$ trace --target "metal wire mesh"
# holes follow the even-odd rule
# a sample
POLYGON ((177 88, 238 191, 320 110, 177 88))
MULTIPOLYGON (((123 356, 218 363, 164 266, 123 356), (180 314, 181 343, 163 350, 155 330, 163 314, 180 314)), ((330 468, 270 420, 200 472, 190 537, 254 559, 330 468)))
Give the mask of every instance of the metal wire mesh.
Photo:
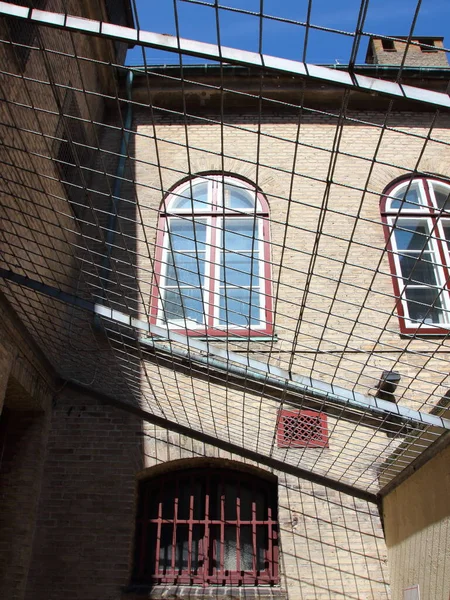
MULTIPOLYGON (((2 188, 2 290, 62 378, 142 408, 148 417, 166 418, 168 426, 178 425, 244 449, 361 491, 378 492, 441 437, 449 426, 436 407, 448 391, 448 281, 431 286, 442 300, 445 327, 436 327, 436 336, 421 333, 438 301, 430 303, 412 332, 400 335, 398 312, 407 291, 394 296, 389 259, 395 223, 385 240, 379 204, 384 187, 400 175, 414 178, 432 172, 445 179, 441 166, 449 154, 448 114, 443 97, 423 96, 412 127, 411 118, 387 86, 374 99, 376 110, 355 108, 353 93, 361 89, 329 80, 335 107, 310 102, 318 75, 288 76, 289 65, 268 68, 264 57, 264 26, 275 21, 298 29, 300 60, 308 60, 308 36, 323 30, 350 41, 344 72, 353 73, 360 51, 368 2, 358 6, 356 31, 343 31, 313 24, 309 1, 305 21, 266 12, 262 2, 257 10, 192 0, 172 3, 176 31, 171 51, 178 65, 149 68, 145 48, 152 47, 152 60, 168 51, 150 41, 137 41, 144 67, 119 67, 109 39, 125 40, 127 32, 103 31, 95 34, 110 53, 110 60, 100 60, 78 39, 81 23, 51 23, 47 12, 32 16, 43 20, 28 47, 28 67, 21 69, 14 60, 24 47, 6 26, 2 31, 2 52, 11 59, 1 69, 2 188), (248 249, 235 251, 234 258, 254 260, 258 243, 267 245, 267 254, 257 259, 273 330, 251 336, 252 326, 230 326, 261 307, 261 292, 247 268, 233 265, 228 276, 247 280, 232 289, 249 292, 243 312, 234 307, 227 286, 227 280, 209 253, 213 247, 225 255, 225 242, 199 241, 199 223, 206 222, 211 236, 224 236, 226 214, 251 226, 243 233, 227 230, 248 249), (195 213, 192 181, 225 187, 226 178, 239 176, 266 198, 271 212, 218 208, 215 218, 195 213), (277 447, 277 415, 280 410, 296 408, 328 414, 328 448, 277 447), (217 49, 208 66, 188 65, 182 48, 182 6, 199 5, 214 19, 217 49), (232 67, 221 60, 223 13, 252 17, 260 66, 237 53, 232 67), (167 312, 167 264, 181 238, 195 242, 190 268, 173 268, 173 289, 179 296, 183 326, 175 326, 167 312), (188 288, 210 296, 210 314, 225 311, 220 326, 198 328, 205 308, 195 309, 189 321, 182 291, 193 276, 197 281, 188 288), (391 408, 379 399, 384 373, 401 373, 391 408), (168 198, 177 198, 177 185, 190 179, 185 197, 191 205, 184 214, 170 208, 168 198), (164 234, 162 223, 177 220, 193 234, 164 234), (270 236, 257 228, 260 220, 268 223, 270 236), (97 72, 108 82, 107 88, 98 86, 97 72), (197 250, 202 242, 206 258, 197 250)), ((395 69, 396 84, 408 77, 406 61, 421 3, 415 7, 402 61, 395 69)), ((204 60, 205 49, 193 45, 189 53, 204 60)), ((426 240, 441 239, 432 230, 426 240)))

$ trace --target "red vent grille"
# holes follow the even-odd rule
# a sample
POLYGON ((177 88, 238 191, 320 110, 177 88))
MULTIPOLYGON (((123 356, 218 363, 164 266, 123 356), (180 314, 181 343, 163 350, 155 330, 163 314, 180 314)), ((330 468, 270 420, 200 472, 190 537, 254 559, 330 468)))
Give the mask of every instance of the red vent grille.
POLYGON ((328 447, 328 432, 326 415, 315 411, 301 410, 292 411, 286 410, 282 410, 279 415, 277 433, 277 439, 278 447, 306 447, 311 448, 324 447, 328 447))

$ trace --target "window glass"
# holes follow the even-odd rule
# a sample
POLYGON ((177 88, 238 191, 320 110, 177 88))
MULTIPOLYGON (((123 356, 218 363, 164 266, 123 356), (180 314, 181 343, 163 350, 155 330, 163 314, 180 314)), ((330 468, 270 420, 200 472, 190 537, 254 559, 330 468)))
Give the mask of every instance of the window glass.
POLYGON ((429 241, 429 228, 427 222, 424 220, 414 220, 398 219, 395 232, 396 245, 399 250, 415 251, 419 252, 428 247, 429 241))
POLYGON ((393 252, 391 263, 395 280, 395 292, 401 300, 403 314, 399 322, 403 331, 419 331, 425 334, 440 333, 439 329, 449 329, 449 309, 450 303, 448 278, 450 237, 450 219, 443 219, 436 209, 445 210, 450 209, 449 193, 450 186, 435 180, 420 178, 395 187, 394 195, 399 199, 386 204, 388 212, 390 207, 400 211, 399 219, 384 213, 385 222, 393 227, 391 238, 393 243, 393 252), (420 214, 415 217, 407 212, 420 207, 420 214))
POLYGON ((439 297, 439 290, 430 288, 417 288, 407 287, 405 293, 408 304, 409 317, 412 321, 428 323, 442 323, 444 320, 441 301, 439 297))
POLYGON ((233 252, 226 252, 222 254, 220 276, 221 284, 226 282, 228 285, 239 286, 250 286, 251 277, 253 287, 258 285, 259 281, 258 274, 259 264, 258 257, 250 254, 245 254, 233 252))
POLYGON ((201 220, 194 221, 186 219, 175 219, 171 218, 169 221, 170 243, 172 250, 188 251, 205 252, 206 230, 206 222, 201 220))
POLYGON ((230 176, 225 179, 218 175, 210 175, 208 181, 193 179, 190 186, 185 184, 169 198, 170 214, 161 212, 159 229, 161 233, 157 244, 163 247, 161 259, 155 263, 160 270, 154 286, 152 315, 157 312, 157 322, 166 324, 172 328, 184 329, 188 335, 191 329, 196 333, 203 329, 205 334, 226 335, 232 329, 243 329, 245 335, 258 335, 264 331, 269 333, 271 326, 265 319, 268 313, 265 309, 270 297, 268 291, 269 282, 268 239, 268 229, 261 215, 262 200, 258 198, 256 191, 233 182, 230 176), (209 209, 198 214, 206 205, 209 209), (251 211, 254 215, 242 215, 251 211))
POLYGON ((165 572, 171 569, 172 558, 173 542, 173 524, 162 524, 161 527, 160 541, 159 564, 159 571, 165 572))
POLYGON ((231 185, 230 183, 225 184, 223 189, 224 203, 225 208, 240 210, 245 210, 254 209, 256 204, 255 199, 256 193, 241 187, 231 185))
POLYGON ((195 286, 199 287, 203 278, 205 270, 205 261, 195 253, 168 253, 167 262, 166 281, 165 286, 177 286, 177 282, 181 286, 195 286))
POLYGON ((194 288, 181 288, 180 290, 166 289, 163 304, 163 319, 167 322, 193 321, 197 323, 204 323, 204 307, 201 290, 194 288))
POLYGON ((220 304, 220 315, 219 317, 221 325, 228 325, 230 327, 242 327, 247 328, 253 325, 257 325, 259 321, 260 301, 260 295, 257 291, 253 291, 250 295, 250 289, 244 289, 238 288, 226 287, 221 289, 220 304))
POLYGON ((441 221, 444 233, 444 237, 448 248, 450 252, 450 221, 445 220, 443 220, 441 221))
POLYGON ((251 251, 258 246, 257 222, 253 218, 243 219, 235 219, 227 218, 224 223, 224 245, 225 249, 243 250, 251 251))
POLYGON ((404 279, 414 283, 414 282, 423 284, 436 285, 437 283, 436 275, 434 265, 432 261, 432 254, 428 252, 429 253, 424 253, 420 259, 414 256, 401 256, 399 257, 401 272, 404 279))
POLYGON ((404 185, 391 194, 396 199, 392 199, 390 205, 391 209, 413 210, 417 210, 421 208, 420 204, 423 204, 419 181, 413 181, 412 183, 404 185))
POLYGON ((205 182, 193 183, 184 189, 175 200, 171 203, 170 208, 171 211, 178 210, 185 210, 194 211, 209 210, 212 205, 210 196, 208 192, 209 185, 207 181, 203 181, 205 182))
POLYGON ((249 525, 243 525, 240 531, 241 535, 240 539, 241 549, 241 563, 240 568, 248 571, 252 570, 253 566, 253 554, 252 531, 252 527, 249 525))
POLYGON ((443 184, 437 182, 433 182, 432 186, 433 188, 437 206, 440 210, 444 210, 446 211, 450 210, 450 187, 443 184))

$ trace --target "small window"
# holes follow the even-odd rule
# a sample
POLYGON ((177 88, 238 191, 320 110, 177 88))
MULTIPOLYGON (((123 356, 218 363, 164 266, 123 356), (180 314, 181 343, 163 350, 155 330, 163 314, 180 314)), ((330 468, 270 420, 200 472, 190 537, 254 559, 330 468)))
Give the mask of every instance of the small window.
POLYGON ((384 51, 396 51, 395 45, 393 40, 389 39, 382 39, 382 47, 384 51))
POLYGON ((381 207, 397 305, 400 327, 403 333, 417 332, 429 334, 447 333, 450 325, 449 267, 450 263, 449 247, 450 241, 450 185, 443 181, 427 178, 418 178, 398 183, 388 189, 383 199, 381 207))
POLYGON ((437 52, 438 50, 436 46, 435 45, 435 41, 431 39, 419 39, 416 41, 420 44, 420 48, 422 52, 437 52))
POLYGON ((321 448, 328 447, 328 436, 327 419, 325 414, 316 411, 304 410, 281 410, 279 415, 277 429, 277 444, 279 448, 321 448))
POLYGON ((246 473, 227 470, 191 469, 140 482, 136 527, 133 583, 141 585, 175 584, 192 585, 273 585, 278 583, 278 547, 277 496, 275 484, 246 473))
POLYGON ((159 220, 155 269, 155 282, 151 314, 155 323, 191 335, 235 335, 256 336, 271 334, 272 330, 270 261, 269 254, 269 216, 267 201, 252 185, 237 178, 213 174, 194 178, 177 187, 164 201, 159 220))

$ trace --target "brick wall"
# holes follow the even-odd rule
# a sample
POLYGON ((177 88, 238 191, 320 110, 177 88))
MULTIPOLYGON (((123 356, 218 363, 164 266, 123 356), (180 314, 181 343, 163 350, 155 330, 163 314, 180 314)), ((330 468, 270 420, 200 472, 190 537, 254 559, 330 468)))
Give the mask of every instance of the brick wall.
POLYGON ((368 59, 367 61, 374 64, 387 65, 399 65, 403 62, 405 50, 407 53, 404 65, 408 67, 440 67, 448 68, 449 64, 446 52, 442 51, 444 47, 442 39, 424 38, 412 38, 413 45, 407 46, 406 41, 396 40, 388 43, 383 46, 383 40, 379 38, 372 38, 369 42, 368 59))
POLYGON ((143 461, 141 446, 141 423, 137 418, 117 409, 101 405, 89 398, 63 392, 58 397, 53 412, 34 548, 33 562, 30 571, 26 598, 30 600, 61 598, 108 599, 119 598, 123 587, 128 584, 134 531, 136 473, 142 469, 143 461))
MULTIPOLYGON (((67 600, 88 599, 130 600, 141 596, 127 590, 131 577, 137 480, 172 469, 204 465, 254 469, 259 467, 208 445, 155 427, 121 411, 101 404, 91 398, 63 392, 58 398, 53 414, 32 565, 28 581, 27 600, 52 600, 64 596, 67 600)), ((281 589, 293 600, 333 599, 337 598, 380 599, 390 597, 386 577, 386 557, 382 531, 376 506, 275 471, 278 478, 281 589)), ((182 597, 200 593, 201 588, 186 589, 180 596, 180 589, 170 591, 171 597, 182 597)), ((211 589, 207 595, 217 597, 218 590, 211 589)), ((152 596, 164 595, 163 591, 153 590, 152 596)))

